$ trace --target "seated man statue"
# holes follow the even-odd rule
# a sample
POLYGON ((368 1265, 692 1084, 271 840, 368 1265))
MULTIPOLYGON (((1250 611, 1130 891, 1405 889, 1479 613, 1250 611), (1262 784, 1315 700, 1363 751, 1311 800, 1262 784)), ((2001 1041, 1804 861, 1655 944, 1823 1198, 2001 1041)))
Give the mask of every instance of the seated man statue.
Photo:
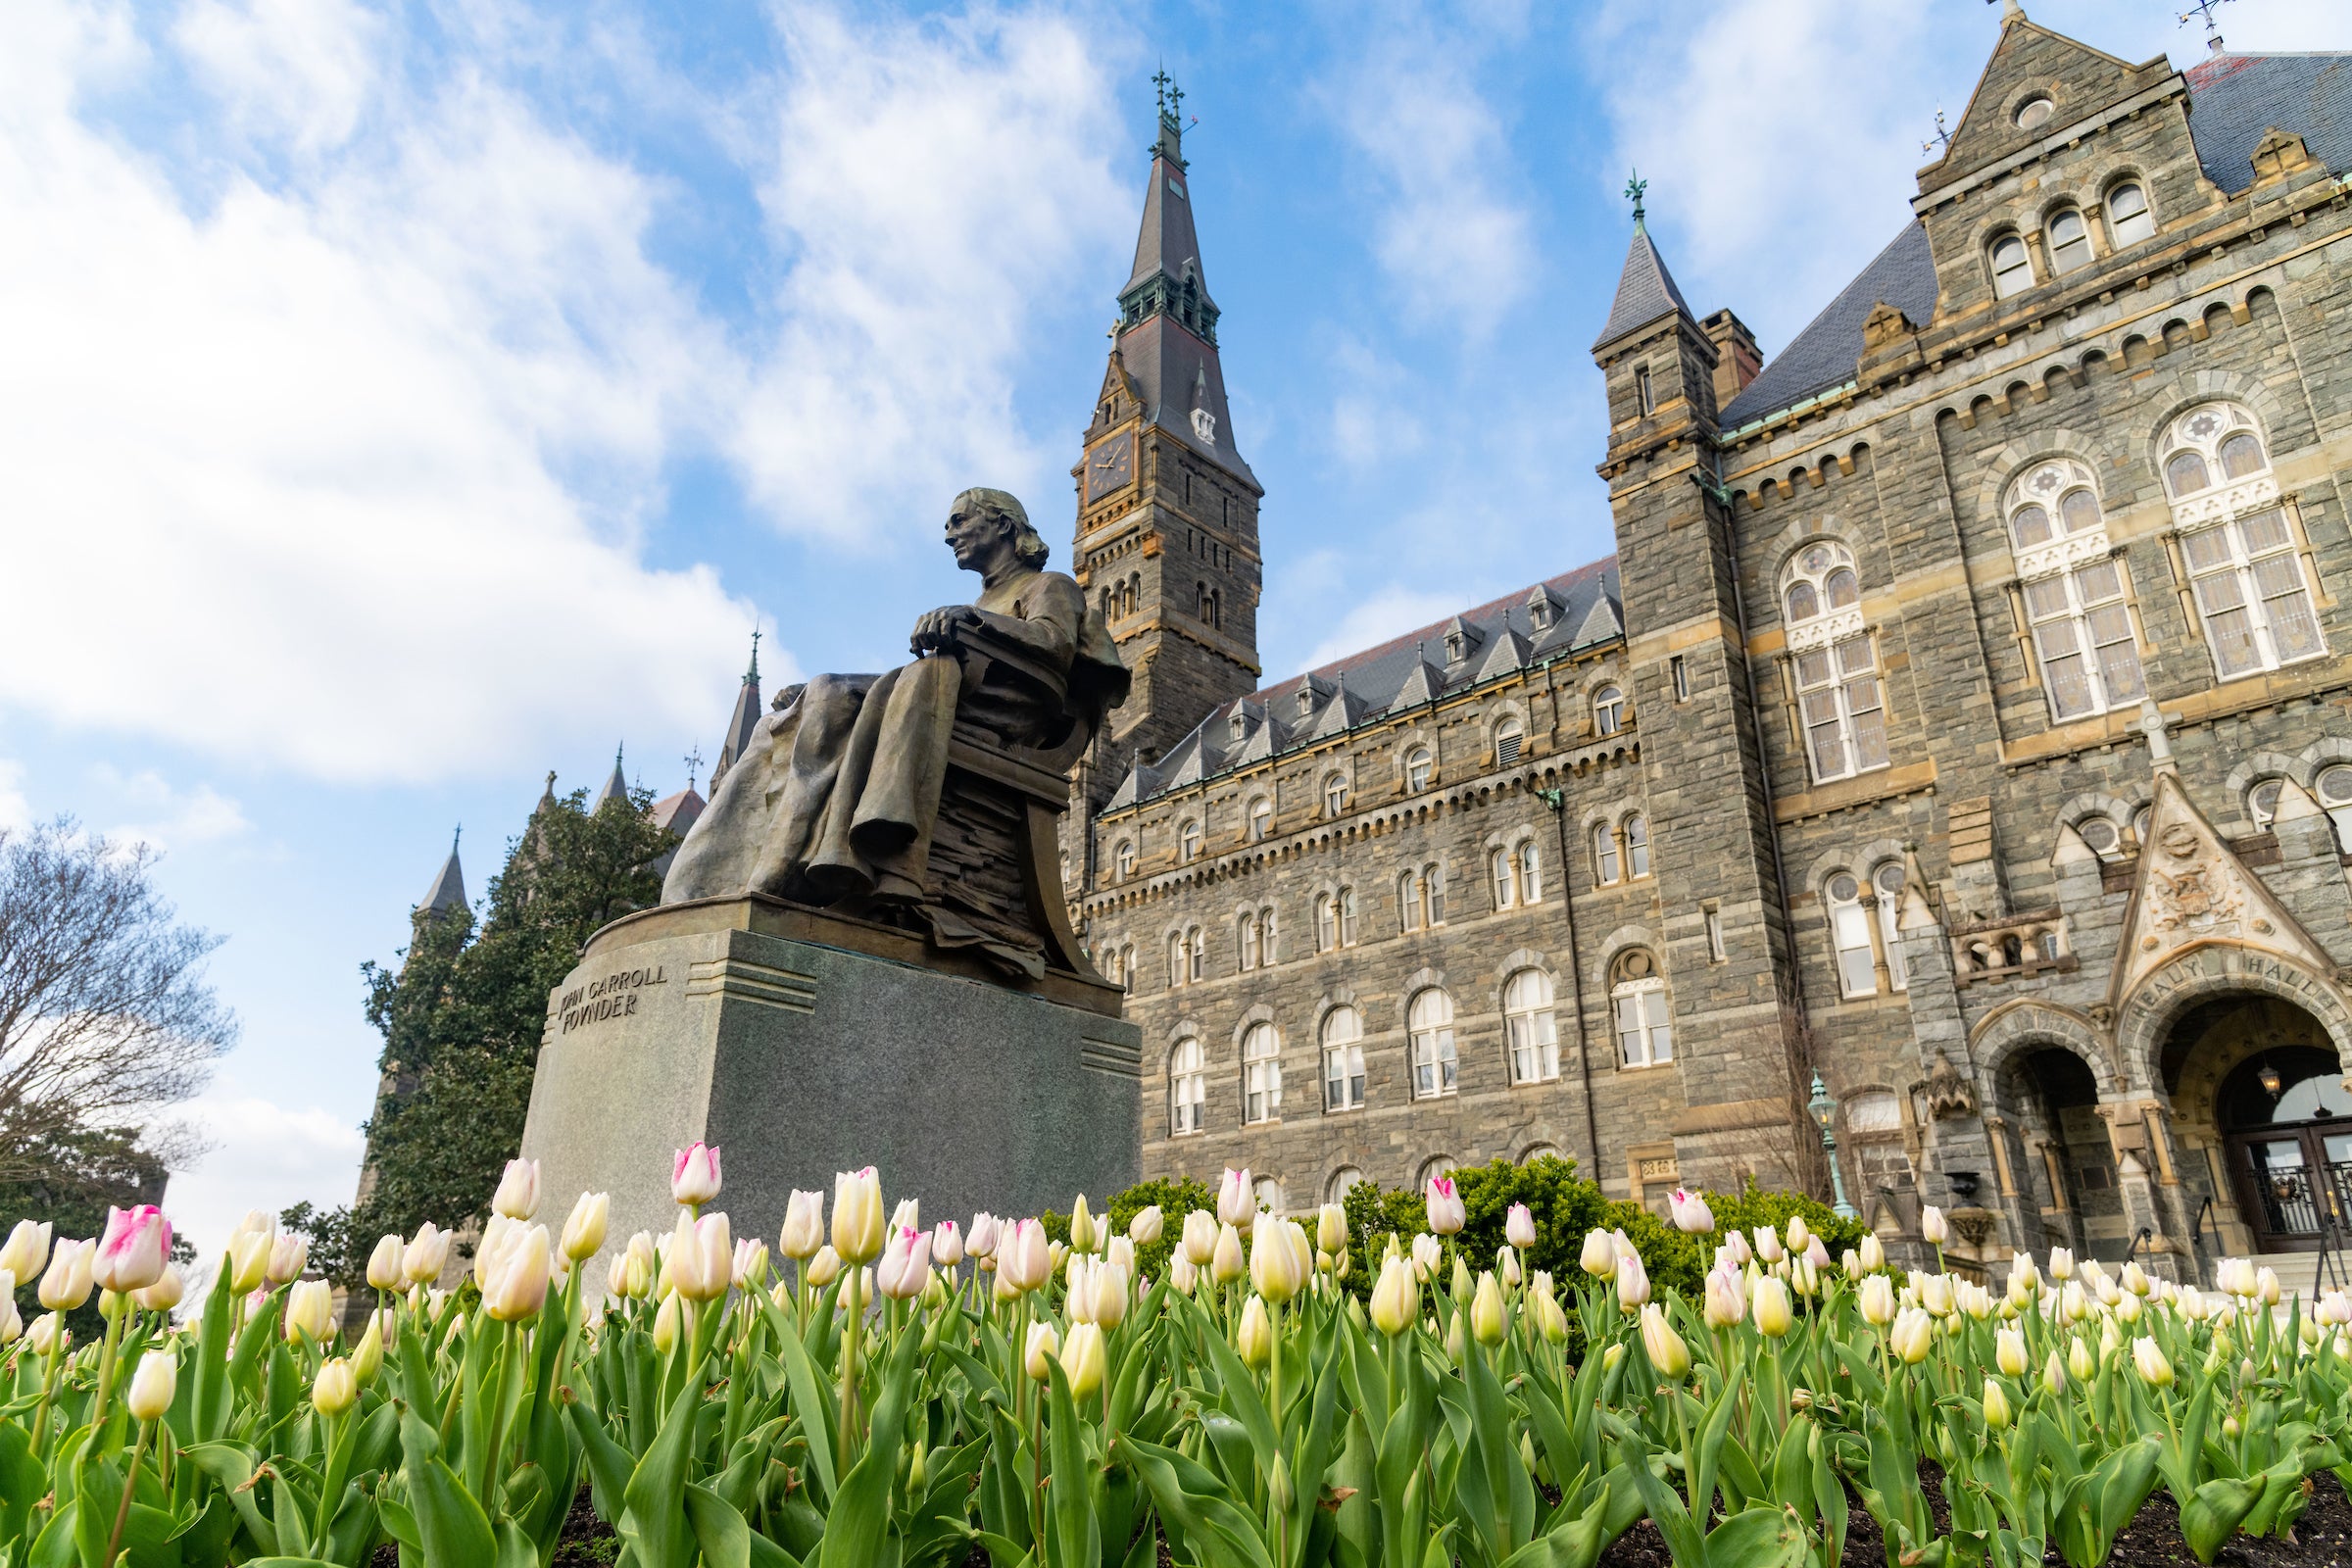
POLYGON ((971 489, 955 499, 945 535, 959 567, 980 573, 983 587, 974 605, 940 608, 919 617, 909 638, 914 661, 883 674, 822 675, 781 694, 678 851, 664 882, 663 903, 755 893, 921 928, 942 947, 978 946, 1031 973, 1040 971, 1029 921, 980 875, 971 887, 935 887, 932 866, 953 740, 1040 761, 1058 773, 1128 691, 1129 677, 1103 623, 1071 577, 1043 570, 1049 552, 1015 497, 995 489, 971 489))

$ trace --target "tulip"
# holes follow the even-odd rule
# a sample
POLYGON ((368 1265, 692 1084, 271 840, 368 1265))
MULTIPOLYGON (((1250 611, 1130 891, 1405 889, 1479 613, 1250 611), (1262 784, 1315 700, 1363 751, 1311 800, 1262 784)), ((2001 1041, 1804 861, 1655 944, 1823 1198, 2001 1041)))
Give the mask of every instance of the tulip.
POLYGON ((920 1292, 929 1272, 931 1238, 929 1232, 906 1227, 894 1235, 876 1266, 877 1285, 883 1295, 899 1300, 910 1299, 920 1292))
POLYGON ((1935 1319, 1918 1307, 1904 1307, 1896 1315, 1889 1333, 1889 1348, 1894 1355, 1908 1365, 1916 1365, 1925 1360, 1933 1342, 1935 1319))
POLYGON ((1101 1229, 1090 1210, 1085 1195, 1081 1194, 1075 1200, 1070 1218, 1070 1245, 1073 1250, 1088 1253, 1098 1252, 1102 1242, 1101 1229))
POLYGON ((380 1292, 399 1290, 403 1282, 402 1260, 404 1250, 403 1238, 396 1234, 386 1234, 380 1238, 371 1252, 366 1269, 366 1279, 368 1286, 380 1292))
POLYGON ((322 1280, 296 1283, 288 1295, 284 1310, 283 1335, 290 1344, 296 1342, 298 1335, 315 1344, 323 1344, 332 1334, 332 1293, 330 1284, 322 1280))
POLYGON ((1284 1305, 1302 1290, 1312 1261, 1306 1249, 1302 1230, 1293 1222, 1283 1221, 1260 1226, 1253 1238, 1249 1258, 1249 1272, 1255 1292, 1274 1307, 1284 1305))
POLYGON ((1266 1304, 1262 1298, 1252 1296, 1245 1305, 1236 1333, 1236 1348, 1246 1364, 1252 1368, 1264 1367, 1269 1363, 1272 1353, 1272 1330, 1266 1304))
POLYGON ((1771 1226, 1756 1226, 1753 1230, 1755 1257, 1766 1265, 1776 1264, 1784 1260, 1787 1254, 1778 1232, 1771 1226))
POLYGON ((280 1233, 272 1242, 267 1273, 269 1283, 273 1287, 301 1278, 307 1267, 309 1241, 304 1238, 280 1233))
POLYGON ((419 1229, 404 1250, 402 1270, 410 1285, 431 1284, 439 1279, 445 1267, 452 1240, 451 1235, 427 1221, 419 1229))
POLYGON ((95 1242, 87 1240, 68 1240, 56 1243, 46 1270, 39 1281, 36 1294, 41 1305, 52 1311, 76 1309, 88 1299, 93 1286, 92 1276, 97 1247, 95 1242))
POLYGON ((21 1220, 13 1228, 5 1245, 0 1247, 0 1270, 21 1281, 36 1278, 43 1272, 49 1256, 53 1225, 48 1222, 36 1223, 30 1220, 21 1220))
POLYGON ((1036 1290, 1047 1282, 1051 1262, 1050 1246, 1041 1223, 1034 1218, 1015 1221, 1000 1243, 998 1261, 1000 1282, 1017 1294, 1036 1290))
POLYGON ((1988 1288, 1964 1280, 1954 1284, 1954 1300, 1959 1310, 1977 1321, 1983 1321, 1990 1316, 1993 1306, 1992 1297, 1988 1288))
POLYGON ((1213 1258, 1218 1239, 1220 1225, 1217 1217, 1204 1210, 1195 1209, 1186 1214, 1181 1230, 1181 1250, 1196 1267, 1206 1267, 1213 1258))
POLYGON ((1497 1249, 1496 1271, 1506 1288, 1516 1289, 1522 1284, 1523 1272, 1517 1250, 1507 1246, 1497 1249))
POLYGON ((1257 1210, 1250 1167, 1238 1169, 1226 1168, 1220 1182, 1217 1203, 1217 1217, 1221 1223, 1246 1233, 1253 1226, 1257 1210))
POLYGON ((353 1373, 363 1388, 371 1385, 383 1363, 386 1327, 391 1314, 387 1309, 382 1312, 370 1312, 367 1325, 350 1358, 353 1373))
POLYGON ((645 1274, 642 1264, 625 1250, 614 1253, 608 1259, 607 1295, 623 1299, 637 1299, 651 1285, 650 1275, 645 1274))
POLYGON ((2041 1376, 2042 1386, 2054 1397, 2064 1395, 2068 1382, 2067 1369, 2055 1349, 2047 1355, 2041 1376))
POLYGON ((1505 1222, 1505 1236, 1509 1246, 1523 1250, 1534 1248, 1537 1243, 1537 1232, 1531 1210, 1524 1202, 1516 1202, 1507 1207, 1505 1222))
POLYGON ((1859 1253, 1854 1248, 1841 1250, 1838 1261, 1840 1270, 1848 1281, 1860 1280, 1865 1270, 1859 1253))
POLYGON ((787 1213, 779 1241, 778 1251, 797 1262, 805 1263, 824 1241, 822 1193, 796 1189, 790 1195, 787 1213))
POLYGON ((736 1287, 749 1291, 758 1289, 764 1280, 769 1265, 769 1256, 764 1243, 756 1238, 747 1237, 736 1241, 731 1256, 730 1279, 736 1287))
POLYGON ((1922 1210, 1921 1227, 1923 1238, 1931 1244, 1939 1248, 1949 1239, 1949 1225, 1943 1210, 1936 1205, 1925 1205, 1922 1210))
POLYGON ((809 1285, 820 1290, 832 1284, 839 1276, 843 1267, 842 1260, 829 1245, 823 1245, 806 1263, 806 1275, 809 1285))
POLYGON ((1134 1214, 1128 1223, 1126 1231, 1128 1239, 1140 1248, 1147 1248, 1159 1241, 1163 1232, 1164 1218, 1161 1205, 1152 1204, 1134 1214))
POLYGON ((1568 1336, 1569 1326, 1564 1310, 1556 1298, 1553 1282, 1548 1274, 1539 1271, 1534 1277, 1529 1296, 1539 1331, 1546 1342, 1555 1347, 1564 1344, 1568 1336))
POLYGON ((2072 1278, 2075 1273, 2075 1260, 2070 1249, 2052 1248, 2048 1256, 2047 1273, 2051 1279, 2063 1282, 2072 1278))
POLYGON ((733 1250, 728 1217, 720 1211, 695 1218, 683 1212, 670 1239, 668 1260, 676 1294, 690 1301, 716 1301, 726 1297, 733 1278, 733 1250))
POLYGON ((2006 1430, 2012 1422, 2012 1411, 2005 1392, 1997 1380, 1987 1377, 1984 1382, 1983 1410, 1987 1427, 1996 1432, 2006 1430))
POLYGON ((331 1418, 341 1415, 357 1401, 359 1384, 347 1359, 332 1356, 322 1363, 314 1382, 311 1398, 314 1407, 323 1416, 331 1418))
POLYGON ((1862 1281, 1859 1292, 1859 1309, 1866 1322, 1878 1327, 1885 1327, 1892 1322, 1896 1315, 1895 1294, 1890 1280, 1884 1274, 1871 1274, 1862 1281))
POLYGON ((1050 1362, 1059 1353, 1060 1342, 1054 1326, 1048 1320, 1030 1324, 1024 1351, 1024 1370, 1031 1379, 1041 1383, 1048 1380, 1050 1362))
POLYGON ((2282 1294, 2279 1280, 2274 1269, 2264 1265, 2256 1270, 2256 1293, 2267 1305, 2275 1306, 2280 1303, 2282 1294))
POLYGON ((1410 1256, 1417 1279, 1425 1283, 1433 1280, 1443 1257, 1442 1246, 1435 1236, 1424 1232, 1415 1235, 1412 1241, 1410 1256))
POLYGON ((936 1223, 931 1232, 931 1255, 937 1264, 952 1270, 962 1261, 965 1250, 961 1230, 954 1220, 943 1220, 936 1223))
POLYGON ((1740 1278, 1737 1272, 1720 1264, 1705 1277, 1703 1293, 1702 1319, 1709 1328, 1727 1328, 1740 1323, 1745 1314, 1745 1298, 1740 1278))
POLYGON ((1348 1240, 1348 1225, 1344 1205, 1337 1202, 1326 1202, 1318 1209, 1316 1243, 1318 1250, 1335 1256, 1345 1250, 1348 1240))
POLYGON ((1219 1285, 1231 1284, 1242 1278, 1247 1271, 1247 1261, 1240 1234, 1233 1225, 1227 1223, 1220 1226, 1211 1261, 1211 1278, 1219 1285))
POLYGON ((513 1323, 538 1314, 549 1289, 551 1269, 551 1242, 543 1225, 530 1225, 505 1250, 483 1295, 483 1309, 496 1321, 513 1323))
POLYGON ((1060 1353, 1059 1360, 1074 1399, 1089 1398, 1101 1390, 1105 1372, 1105 1345, 1102 1327, 1092 1323, 1081 1323, 1073 1326, 1060 1353))
POLYGON ((54 1352, 61 1352, 73 1343, 73 1336, 65 1329, 63 1311, 53 1309, 36 1318, 24 1341, 27 1353, 44 1357, 54 1352))
POLYGON ((1788 1294, 1782 1281, 1776 1278, 1761 1276, 1755 1280, 1752 1290, 1752 1309, 1755 1325, 1760 1333, 1775 1339, 1785 1336, 1792 1325, 1792 1308, 1788 1294))
POLYGON ((1865 1271, 1876 1271, 1885 1267, 1886 1259, 1883 1243, 1875 1233, 1865 1233, 1859 1248, 1860 1260, 1865 1271))
POLYGON ((2133 1361, 2140 1378, 2153 1388, 2171 1387, 2175 1380, 2175 1370, 2153 1338, 2143 1336, 2134 1339, 2132 1348, 2133 1361))
POLYGON ((1580 1260, 1581 1267, 1589 1274, 1598 1279, 1610 1279, 1617 1271, 1615 1245, 1609 1232, 1596 1228, 1589 1232, 1584 1244, 1580 1260))
POLYGON ((1506 1330, 1501 1292, 1494 1275, 1490 1271, 1481 1273, 1471 1307, 1471 1332, 1479 1343, 1491 1348, 1502 1344, 1506 1330))
POLYGON ((1197 1287, 1199 1275, 1199 1269, 1185 1252, 1178 1250, 1171 1256, 1169 1274, 1169 1285, 1182 1295, 1191 1296, 1197 1287))
MULTIPOLYGON (((2144 1308, 2140 1298, 2128 1294, 2121 1297, 2115 1306, 2115 1318, 2128 1325, 2136 1323, 2143 1313, 2144 1308)), ((2193 1321, 2203 1318, 2208 1312, 2207 1304, 2195 1293, 2185 1293, 2181 1305, 2182 1315, 2193 1321)))
POLYGON ((1089 1270, 1090 1320, 1104 1329, 1115 1329, 1124 1320, 1128 1307, 1131 1276, 1126 1266, 1116 1261, 1106 1261, 1089 1270))
POLYGON ((858 1171, 837 1173, 832 1228, 832 1246, 843 1262, 860 1266, 880 1256, 885 1241, 881 1190, 875 1168, 868 1166, 858 1171))
POLYGON ((689 1147, 674 1152, 671 1190, 673 1200, 681 1206, 695 1207, 714 1200, 721 1188, 721 1170, 720 1150, 698 1141, 689 1147))
POLYGON ((1629 1246, 1620 1250, 1617 1259, 1617 1292, 1620 1307, 1629 1311, 1649 1301, 1651 1290, 1644 1266, 1638 1252, 1629 1246))
POLYGON ((968 1229, 964 1244, 967 1254, 982 1261, 983 1266, 992 1266, 1003 1234, 1003 1223, 993 1214, 982 1212, 975 1214, 968 1229))
POLYGON ((1791 1215, 1787 1224, 1786 1233, 1788 1250, 1793 1253, 1805 1251, 1812 1237, 1812 1233, 1801 1215, 1791 1215))
POLYGON ((142 1203, 127 1210, 110 1205, 106 1224, 91 1265, 92 1281, 100 1288, 122 1296, 152 1285, 165 1271, 172 1230, 159 1207, 142 1203))
POLYGON ((175 1352, 168 1348, 148 1350, 142 1356, 132 1377, 125 1401, 134 1419, 141 1421, 159 1420, 170 1410, 175 1396, 177 1368, 175 1352))
POLYGON ((529 1221, 535 1213, 540 1200, 540 1176, 537 1160, 517 1157, 507 1161, 492 1200, 493 1212, 517 1221, 529 1221))
POLYGON ((1465 1205, 1450 1175, 1432 1175, 1425 1184, 1425 1204, 1429 1231, 1442 1237, 1457 1234, 1466 1222, 1465 1205))
POLYGON ((574 1263, 585 1260, 602 1249, 608 1233, 610 1213, 610 1194, 582 1192, 563 1228, 561 1250, 564 1256, 574 1263))
POLYGON ((675 1346, 680 1331, 682 1310, 679 1297, 673 1293, 664 1295, 657 1311, 653 1332, 654 1345, 660 1354, 666 1356, 675 1346))
POLYGON ((1372 1293, 1371 1315, 1374 1326, 1383 1334, 1393 1339, 1410 1327, 1419 1315, 1419 1290, 1411 1265, 1400 1254, 1392 1252, 1385 1261, 1372 1293))
POLYGON ((1674 1330, 1656 1303, 1647 1303, 1641 1308, 1640 1335, 1644 1351, 1656 1372, 1670 1381, 1679 1381, 1690 1370, 1691 1359, 1688 1346, 1674 1330))

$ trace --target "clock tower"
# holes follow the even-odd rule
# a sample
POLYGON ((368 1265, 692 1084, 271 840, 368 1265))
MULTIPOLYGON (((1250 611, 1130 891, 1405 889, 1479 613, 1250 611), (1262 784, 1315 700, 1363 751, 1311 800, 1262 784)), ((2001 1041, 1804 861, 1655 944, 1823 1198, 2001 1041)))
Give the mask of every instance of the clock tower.
POLYGON ((1108 363, 1075 468, 1077 513, 1073 574, 1104 618, 1134 680, 1131 694, 1075 774, 1079 807, 1066 821, 1070 884, 1091 887, 1097 876, 1084 852, 1088 821, 1139 759, 1154 760, 1222 703, 1254 691, 1260 677, 1254 627, 1262 578, 1257 521, 1261 488, 1235 444, 1218 351, 1218 311, 1205 286, 1181 142, 1180 93, 1162 73, 1155 138, 1133 272, 1120 293, 1108 363))

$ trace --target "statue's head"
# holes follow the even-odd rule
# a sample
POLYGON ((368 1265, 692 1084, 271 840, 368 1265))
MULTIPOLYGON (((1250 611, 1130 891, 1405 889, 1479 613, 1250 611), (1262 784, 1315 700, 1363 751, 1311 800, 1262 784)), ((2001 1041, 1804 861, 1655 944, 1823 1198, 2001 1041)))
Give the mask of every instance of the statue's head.
POLYGON ((1050 548, 1032 526, 1021 503, 1009 493, 999 489, 974 487, 958 494, 951 508, 951 530, 956 516, 973 513, 992 521, 1002 528, 1017 560, 1032 569, 1041 569, 1050 557, 1050 548))

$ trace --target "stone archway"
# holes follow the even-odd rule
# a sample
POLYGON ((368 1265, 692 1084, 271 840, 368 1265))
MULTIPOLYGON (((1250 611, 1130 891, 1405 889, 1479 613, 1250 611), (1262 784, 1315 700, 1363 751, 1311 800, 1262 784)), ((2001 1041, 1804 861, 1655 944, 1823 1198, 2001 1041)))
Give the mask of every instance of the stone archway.
POLYGON ((2032 999, 2002 1005, 1979 1024, 1970 1044, 1998 1190, 1979 1200, 2003 1211, 2014 1246, 2026 1252, 2066 1246, 2079 1255, 2117 1259, 2128 1250, 2132 1229, 2125 1212, 2106 1108, 2124 1097, 2113 1044, 2086 1013, 2032 999))

